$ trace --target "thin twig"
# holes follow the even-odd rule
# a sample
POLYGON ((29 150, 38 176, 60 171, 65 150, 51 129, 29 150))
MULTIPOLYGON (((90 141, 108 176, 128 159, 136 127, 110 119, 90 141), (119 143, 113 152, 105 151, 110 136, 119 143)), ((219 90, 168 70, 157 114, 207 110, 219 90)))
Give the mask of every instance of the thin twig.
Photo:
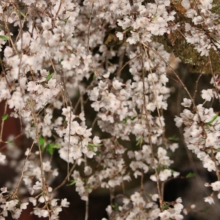
POLYGON ((152 160, 152 165, 155 171, 156 181, 158 194, 159 196, 159 200, 161 211, 162 209, 163 200, 160 187, 159 175, 155 164, 155 158, 153 148, 152 139, 151 128, 150 124, 148 120, 148 117, 149 113, 146 107, 146 99, 145 95, 146 91, 145 86, 144 74, 143 61, 142 64, 142 75, 143 91, 143 109, 145 113, 145 118, 146 125, 148 129, 148 133, 149 133, 148 137, 151 150, 152 160))
POLYGON ((77 164, 76 162, 69 171, 69 172, 65 178, 58 186, 53 189, 53 192, 57 191, 57 190, 63 186, 68 180, 70 176, 75 168, 77 164))
POLYGON ((143 55, 141 54, 143 53, 141 53, 137 55, 128 61, 117 71, 116 75, 119 76, 120 76, 121 71, 126 67, 124 66, 126 66, 133 60, 143 55))
POLYGON ((169 66, 171 70, 174 74, 183 87, 184 89, 187 93, 193 104, 194 108, 196 107, 195 104, 195 103, 192 96, 191 95, 183 82, 179 76, 169 63, 167 62, 166 61, 158 52, 149 46, 142 42, 140 43, 143 44, 143 45, 151 50, 165 62, 167 66, 169 66))
POLYGON ((85 208, 86 206, 85 215, 85 220, 88 220, 89 214, 89 197, 88 195, 88 200, 86 202, 85 208))
MULTIPOLYGON (((1 125, 0 138, 0 143, 4 142, 3 141, 2 139, 3 133, 3 131, 5 120, 2 120, 1 125)), ((6 114, 7 110, 7 102, 6 100, 5 104, 3 116, 6 114)))
MULTIPOLYGON (((13 141, 17 139, 23 135, 25 134, 23 132, 18 135, 12 140, 10 141, 13 141)), ((0 151, 7 147, 8 143, 9 142, 3 142, 2 140, 2 143, 7 143, 5 145, 0 148, 0 151)))
POLYGON ((92 7, 89 20, 88 27, 88 34, 87 38, 88 36, 87 41, 87 52, 89 52, 89 48, 90 34, 90 29, 92 17, 93 12, 93 8, 94 0, 92 3, 92 7))
POLYGON ((22 167, 21 175, 19 179, 16 187, 14 193, 13 191, 13 196, 16 196, 20 185, 24 175, 25 166, 28 159, 31 154, 32 149, 34 145, 35 141, 33 141, 27 156, 25 159, 24 163, 22 167))

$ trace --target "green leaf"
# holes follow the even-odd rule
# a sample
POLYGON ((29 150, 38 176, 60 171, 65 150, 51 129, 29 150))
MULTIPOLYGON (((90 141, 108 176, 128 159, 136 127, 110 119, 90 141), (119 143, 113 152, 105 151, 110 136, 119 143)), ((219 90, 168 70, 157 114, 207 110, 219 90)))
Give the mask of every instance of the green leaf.
POLYGON ((88 144, 88 148, 92 151, 94 151, 94 149, 95 145, 93 144, 88 144))
POLYGON ((132 121, 136 119, 136 116, 128 118, 126 118, 120 123, 126 124, 128 119, 132 120, 132 121))
POLYGON ((163 202, 162 207, 163 210, 167 210, 169 208, 169 204, 165 203, 164 204, 163 202))
POLYGON ((46 78, 47 82, 48 81, 53 77, 54 73, 50 73, 52 74, 49 74, 46 78))
POLYGON ((179 141, 179 138, 174 135, 174 136, 169 137, 168 140, 171 141, 179 141))
POLYGON ((187 178, 191 178, 196 176, 195 173, 191 172, 187 174, 186 177, 187 178))
MULTIPOLYGON (((165 169, 169 169, 169 167, 166 165, 162 165, 162 169, 164 170, 165 169)), ((170 169, 170 170, 171 170, 172 169, 170 169)))
POLYGON ((51 144, 47 144, 49 145, 46 145, 46 151, 51 155, 53 155, 54 151, 54 149, 51 144))
POLYGON ((119 211, 119 205, 117 204, 113 204, 112 207, 114 210, 119 211))
POLYGON ((90 193, 92 192, 92 188, 91 187, 87 187, 86 190, 89 194, 90 193))
POLYGON ((127 123, 127 119, 124 119, 122 122, 122 124, 126 124, 127 123))
POLYGON ((66 22, 65 23, 67 22, 70 16, 68 17, 62 21, 66 22))
POLYGON ((157 14, 155 13, 152 19, 153 22, 157 17, 157 14))
POLYGON ((64 19, 59 19, 62 21, 66 24, 66 23, 68 20, 70 16, 64 19))
POLYGON ((25 4, 24 4, 20 2, 18 2, 18 5, 19 9, 24 9, 25 8, 25 4))
POLYGON ((26 16, 23 12, 19 11, 19 12, 26 20, 26 16))
POLYGON ((218 118, 218 114, 216 114, 212 119, 212 120, 207 123, 206 122, 206 127, 207 127, 211 126, 214 121, 218 118))
POLYGON ((71 180, 69 184, 67 184, 67 186, 71 186, 76 184, 76 180, 71 180))
POLYGON ((88 147, 89 149, 94 152, 95 151, 95 147, 99 147, 103 144, 97 144, 97 145, 90 143, 89 142, 88 147))
POLYGON ((11 141, 6 141, 6 143, 11 145, 15 145, 13 140, 9 140, 11 141))
POLYGON ((97 156, 101 155, 101 153, 102 152, 98 151, 96 153, 97 156))
POLYGON ((170 170, 172 174, 172 176, 175 171, 171 169, 170 170))
POLYGON ((45 139, 41 136, 38 141, 40 146, 43 152, 44 149, 45 139))
POLYGON ((48 144, 47 144, 45 148, 47 152, 51 155, 53 155, 54 151, 54 149, 60 149, 60 145, 51 143, 50 143, 48 144))
POLYGON ((9 40, 8 39, 8 37, 4 35, 0 35, 0 38, 5 41, 9 40))
POLYGON ((53 148, 56 149, 60 149, 61 148, 59 144, 53 144, 53 148))
POLYGON ((209 208, 205 208, 207 209, 202 210, 202 212, 207 213, 211 210, 209 208))
POLYGON ((8 114, 2 116, 2 121, 6 121, 4 120, 8 119, 8 114))
POLYGON ((138 140, 136 144, 136 146, 141 145, 143 141, 143 137, 141 136, 138 140))
POLYGON ((220 148, 219 149, 218 147, 217 152, 220 152, 220 148))

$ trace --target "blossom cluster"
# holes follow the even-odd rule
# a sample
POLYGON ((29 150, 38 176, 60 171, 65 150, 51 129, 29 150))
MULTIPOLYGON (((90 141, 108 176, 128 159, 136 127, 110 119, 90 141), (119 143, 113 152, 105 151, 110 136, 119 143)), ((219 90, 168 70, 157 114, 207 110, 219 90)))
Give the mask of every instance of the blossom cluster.
MULTIPOLYGON (((5 219, 10 211, 13 219, 19 219, 21 212, 30 204, 33 208, 33 215, 51 219, 59 219, 59 213, 70 205, 66 198, 57 198, 56 191, 64 185, 74 186, 80 197, 88 205, 90 193, 99 188, 106 188, 112 193, 116 189, 135 179, 140 179, 140 190, 124 195, 122 204, 117 206, 110 204, 106 209, 110 219, 183 219, 183 206, 181 197, 170 203, 164 200, 164 183, 180 176, 179 171, 174 171, 171 166, 175 162, 172 157, 179 145, 166 138, 166 126, 164 113, 168 108, 168 98, 170 97, 169 78, 167 71, 171 55, 158 40, 162 36, 168 36, 178 30, 179 26, 184 26, 184 38, 190 44, 203 56, 209 56, 210 52, 220 50, 219 42, 220 32, 219 15, 213 11, 213 0, 182 1, 184 25, 177 19, 178 10, 174 7, 173 1, 167 0, 146 1, 142 0, 31 0, 1 0, 0 5, 0 51, 2 55, 0 59, 1 72, 0 79, 0 102, 5 103, 5 113, 9 107, 11 113, 2 117, 0 136, 0 141, 6 145, 4 152, 0 153, 0 164, 6 165, 15 170, 16 176, 6 184, 10 193, 2 187, 0 198, 0 219, 5 219), (20 122, 21 132, 33 142, 23 150, 12 145, 10 140, 2 140, 2 130, 8 117, 17 118, 20 122), (57 160, 67 164, 66 177, 58 187, 51 186, 55 178, 61 176, 57 160), (158 193, 144 192, 145 176, 156 185, 158 193), (19 201, 20 196, 24 197, 25 202, 19 201)), ((220 149, 219 142, 220 118, 212 107, 206 108, 208 101, 219 100, 220 78, 213 73, 211 84, 214 88, 202 89, 201 94, 204 104, 197 103, 184 86, 188 95, 181 104, 185 108, 175 119, 177 127, 184 126, 184 137, 187 147, 201 160, 204 167, 209 171, 214 171, 219 179, 220 149)), ((220 193, 219 180, 205 185, 220 193)), ((213 203, 212 196, 204 198, 206 202, 213 203)), ((176 72, 177 80, 182 83, 176 72)), ((87 220, 88 212, 84 216, 87 220)))
MULTIPOLYGON (((218 113, 214 112, 214 108, 207 108, 200 104, 191 109, 192 101, 189 99, 184 99, 183 106, 186 107, 180 115, 180 117, 176 116, 175 118, 176 126, 179 127, 184 124, 184 138, 188 149, 192 151, 201 161, 204 167, 210 172, 215 171, 217 178, 219 175, 219 169, 218 167, 220 163, 220 155, 219 151, 220 147, 219 143, 220 131, 219 133, 220 125, 220 118, 218 113)), ((219 92, 218 84, 219 76, 214 75, 211 80, 211 84, 213 84, 213 89, 201 90, 201 96, 207 103, 215 99, 219 99, 219 92)), ((217 185, 218 185, 218 181, 211 184, 213 191, 219 191, 217 185)), ((204 198, 207 203, 214 203, 212 196, 204 198)), ((219 193, 217 198, 220 198, 219 193)))

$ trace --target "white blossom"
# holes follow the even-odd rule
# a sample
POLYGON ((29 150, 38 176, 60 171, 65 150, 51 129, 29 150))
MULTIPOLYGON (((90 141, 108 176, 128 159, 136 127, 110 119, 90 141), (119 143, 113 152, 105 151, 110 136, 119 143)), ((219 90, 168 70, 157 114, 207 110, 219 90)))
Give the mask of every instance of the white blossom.
POLYGON ((213 97, 213 91, 210 89, 206 90, 202 90, 202 95, 201 95, 203 99, 205 99, 207 101, 211 101, 211 100, 213 97))
POLYGON ((6 161, 6 156, 0 153, 0 164, 4 164, 6 162, 5 159, 6 161))
POLYGON ((210 205, 214 204, 214 200, 210 195, 209 197, 205 197, 204 200, 206 202, 210 204, 210 205))

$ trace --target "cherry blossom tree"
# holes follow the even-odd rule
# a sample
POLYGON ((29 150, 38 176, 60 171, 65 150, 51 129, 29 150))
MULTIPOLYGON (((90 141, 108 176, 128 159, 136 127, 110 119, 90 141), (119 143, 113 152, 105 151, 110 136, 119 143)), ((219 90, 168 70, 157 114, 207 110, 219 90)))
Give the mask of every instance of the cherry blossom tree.
POLYGON ((33 206, 33 215, 50 219, 59 219, 60 212, 71 204, 66 198, 60 197, 57 191, 66 185, 74 187, 85 204, 85 220, 89 219, 90 194, 98 188, 109 189, 111 200, 106 209, 110 220, 156 219, 183 219, 188 210, 181 197, 171 202, 164 201, 164 184, 171 179, 182 178, 181 173, 171 167, 176 161, 175 153, 179 147, 178 142, 166 136, 167 126, 164 115, 169 106, 169 97, 172 91, 168 84, 171 79, 177 81, 187 95, 181 101, 182 113, 171 116, 177 128, 181 128, 186 146, 201 162, 202 166, 209 172, 214 172, 216 180, 204 185, 211 189, 211 194, 204 198, 205 203, 213 204, 215 195, 220 199, 220 177, 219 173, 220 153, 220 118, 214 104, 219 102, 220 79, 219 74, 220 25, 220 3, 216 0, 60 0, 0 0, 0 49, 1 55, 0 100, 4 105, 4 114, 1 120, 0 140, 3 145, 0 155, 1 166, 10 165, 16 174, 13 179, 1 188, 0 199, 0 219, 4 220, 9 216, 18 220, 21 214, 29 205, 33 206), (198 76, 194 93, 190 92, 183 80, 170 63, 172 54, 179 58, 197 72, 198 76), (20 123, 20 134, 29 140, 24 148, 13 146, 16 136, 4 141, 3 134, 7 118, 17 118, 20 123), (199 89, 200 77, 205 74, 211 74, 210 88, 199 89), (112 202, 117 195, 115 190, 120 187, 124 189, 122 203, 116 207, 112 202), (129 194, 124 190, 128 183, 135 179, 139 181, 138 188, 129 194), (152 182, 158 192, 146 191, 144 187, 145 182, 152 182), (59 166, 60 161, 65 164, 65 176, 61 175, 62 170, 59 166), (63 177, 59 185, 53 186, 54 179, 63 177))

